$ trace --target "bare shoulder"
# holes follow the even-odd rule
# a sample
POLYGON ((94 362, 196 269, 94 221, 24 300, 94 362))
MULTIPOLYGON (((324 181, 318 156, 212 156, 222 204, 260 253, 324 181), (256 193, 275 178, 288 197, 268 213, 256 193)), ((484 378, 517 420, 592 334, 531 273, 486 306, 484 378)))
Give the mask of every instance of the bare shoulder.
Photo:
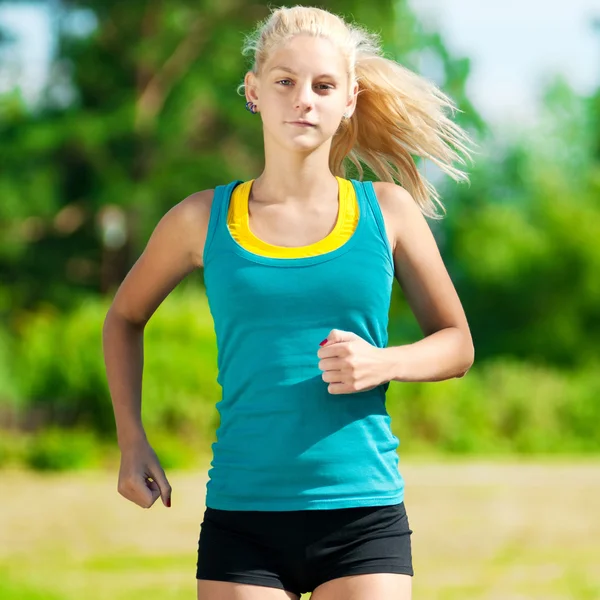
POLYGON ((414 230, 415 226, 419 228, 426 224, 425 218, 415 200, 409 192, 404 188, 394 183, 386 182, 373 182, 373 186, 381 209, 392 248, 395 251, 399 241, 402 237, 404 233, 414 230))
POLYGON ((171 214, 173 219, 178 221, 182 224, 188 224, 195 228, 205 222, 208 225, 214 194, 214 189, 207 189, 192 194, 187 197, 171 208, 167 214, 171 214))
POLYGON ((194 263, 199 267, 203 266, 203 253, 214 195, 214 189, 206 189, 190 195, 171 208, 165 216, 164 220, 170 222, 174 231, 178 231, 178 235, 183 236, 186 244, 189 248, 194 258, 194 263))

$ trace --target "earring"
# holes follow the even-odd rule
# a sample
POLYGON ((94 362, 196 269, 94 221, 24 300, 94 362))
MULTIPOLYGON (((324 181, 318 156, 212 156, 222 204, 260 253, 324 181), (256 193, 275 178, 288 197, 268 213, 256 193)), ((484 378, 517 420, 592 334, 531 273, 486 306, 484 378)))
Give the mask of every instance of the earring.
POLYGON ((257 112, 257 106, 250 101, 248 101, 245 106, 246 109, 250 112, 254 114, 258 113, 257 112))

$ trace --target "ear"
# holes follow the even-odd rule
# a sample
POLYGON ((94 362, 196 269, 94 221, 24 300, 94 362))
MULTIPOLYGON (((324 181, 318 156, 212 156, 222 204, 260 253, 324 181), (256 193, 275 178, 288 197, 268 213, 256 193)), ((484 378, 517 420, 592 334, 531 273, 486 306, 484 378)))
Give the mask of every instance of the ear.
POLYGON ((248 71, 245 76, 244 80, 246 100, 256 103, 258 100, 258 80, 256 76, 252 71, 248 71))
POLYGON ((345 114, 350 118, 355 110, 358 97, 359 90, 359 86, 358 82, 354 82, 354 83, 350 92, 350 96, 346 104, 345 114))

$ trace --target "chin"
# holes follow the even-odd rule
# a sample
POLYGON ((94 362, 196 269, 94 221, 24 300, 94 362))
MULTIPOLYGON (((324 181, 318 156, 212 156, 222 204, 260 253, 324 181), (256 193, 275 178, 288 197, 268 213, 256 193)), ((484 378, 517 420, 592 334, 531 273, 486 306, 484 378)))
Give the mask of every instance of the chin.
POLYGON ((274 126, 269 126, 263 122, 265 138, 269 137, 275 145, 289 151, 310 151, 319 147, 325 140, 321 132, 317 133, 311 130, 299 130, 295 131, 287 125, 281 126, 278 124, 274 126))
POLYGON ((286 145, 290 150, 303 151, 310 151, 315 150, 321 146, 324 140, 297 140, 289 141, 286 145))
POLYGON ((279 138, 280 145, 292 151, 297 151, 308 152, 316 150, 324 144, 329 139, 325 136, 321 135, 317 136, 308 134, 309 135, 293 136, 286 136, 283 138, 279 138))

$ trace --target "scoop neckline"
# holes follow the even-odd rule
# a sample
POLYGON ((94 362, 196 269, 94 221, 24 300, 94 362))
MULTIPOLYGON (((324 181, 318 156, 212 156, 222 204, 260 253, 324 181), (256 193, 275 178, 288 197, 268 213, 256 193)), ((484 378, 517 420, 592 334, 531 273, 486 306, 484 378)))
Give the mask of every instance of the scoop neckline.
POLYGON ((300 246, 282 246, 270 243, 257 236, 250 228, 249 202, 250 196, 255 179, 250 180, 244 183, 248 186, 247 196, 245 193, 246 200, 243 204, 244 213, 243 218, 243 234, 248 237, 258 246, 272 252, 280 252, 284 253, 289 251, 306 253, 315 251, 321 246, 325 245, 333 238, 338 235, 344 224, 348 201, 346 190, 342 190, 348 180, 335 176, 338 186, 338 190, 337 197, 338 205, 336 221, 332 229, 325 237, 312 243, 300 246))
MULTIPOLYGON (((250 230, 249 223, 245 223, 245 232, 263 245, 277 251, 293 248, 295 250, 299 249, 308 251, 324 243, 337 233, 343 222, 343 216, 341 196, 342 181, 348 181, 353 186, 358 208, 358 220, 354 231, 344 244, 333 250, 315 255, 303 257, 276 257, 266 256, 249 251, 238 243, 231 233, 227 224, 227 217, 234 190, 240 185, 247 184, 255 181, 242 182, 240 181, 232 187, 231 191, 224 205, 224 225, 228 239, 233 245, 234 251, 239 255, 254 262, 271 265, 287 265, 304 266, 333 259, 351 249, 361 231, 364 220, 364 204, 362 196, 359 190, 358 182, 352 179, 345 179, 335 176, 338 181, 338 217, 332 230, 328 235, 314 243, 304 246, 288 247, 271 244, 259 238, 250 230)), ((249 221, 249 215, 246 204, 245 218, 249 221)), ((248 198, 250 194, 251 188, 249 189, 248 198)))

